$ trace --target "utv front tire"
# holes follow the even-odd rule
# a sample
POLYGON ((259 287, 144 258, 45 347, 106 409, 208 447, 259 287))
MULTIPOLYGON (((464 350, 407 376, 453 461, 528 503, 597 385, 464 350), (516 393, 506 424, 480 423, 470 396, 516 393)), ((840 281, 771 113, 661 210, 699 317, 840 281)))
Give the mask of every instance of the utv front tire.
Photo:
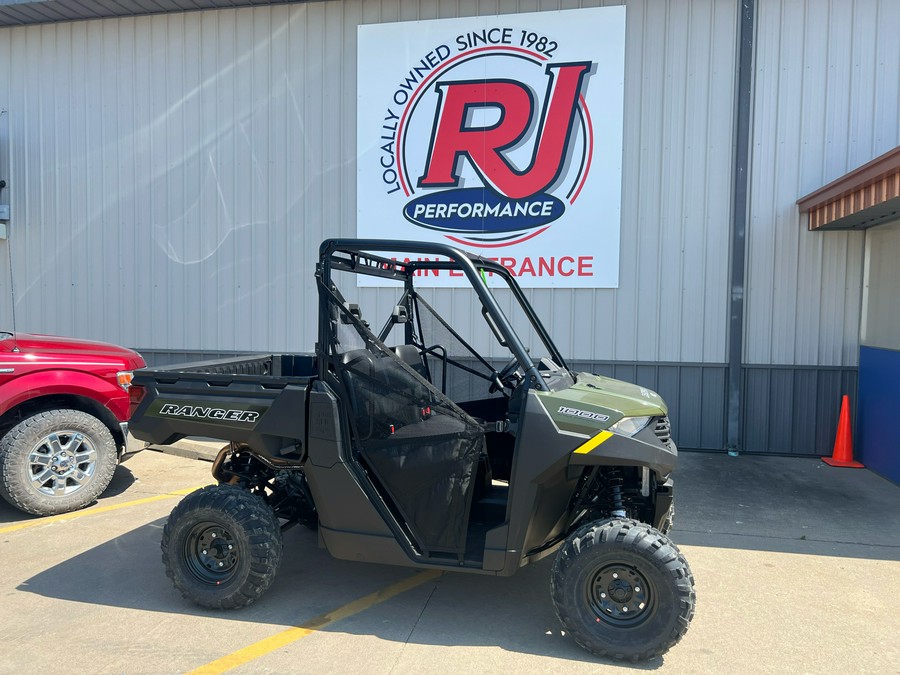
POLYGON ((559 551, 552 568, 551 591, 559 620, 579 645, 597 656, 637 662, 662 655, 683 637, 693 616, 695 598, 693 577, 686 561, 674 543, 656 529, 633 520, 617 519, 590 523, 571 534, 559 551))
POLYGON ((659 531, 663 534, 668 536, 674 525, 675 509, 675 504, 674 499, 670 504, 662 523, 660 524, 659 531))
POLYGON ((39 516, 55 515, 80 509, 95 501, 111 482, 117 463, 117 446, 110 431, 99 419, 82 411, 67 409, 54 409, 36 413, 13 426, 0 440, 0 496, 20 510, 39 516))
POLYGON ((201 606, 213 609, 233 609, 251 604, 267 590, 273 581, 280 563, 282 551, 282 536, 277 517, 263 499, 231 484, 204 487, 188 495, 173 510, 164 528, 161 545, 166 574, 184 597, 201 606))

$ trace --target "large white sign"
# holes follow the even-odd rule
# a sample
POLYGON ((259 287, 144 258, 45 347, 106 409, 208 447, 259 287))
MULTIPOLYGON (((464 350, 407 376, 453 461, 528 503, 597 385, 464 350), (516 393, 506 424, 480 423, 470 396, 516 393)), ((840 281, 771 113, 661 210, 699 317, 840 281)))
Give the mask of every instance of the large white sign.
MULTIPOLYGON (((624 69, 625 7, 615 7, 360 26, 358 36, 358 237, 444 242, 493 258, 512 271, 522 286, 608 288, 618 286, 624 69)), ((455 286, 462 280, 445 272, 420 279, 428 285, 455 286)), ((364 283, 379 284, 377 279, 360 276, 364 283)))

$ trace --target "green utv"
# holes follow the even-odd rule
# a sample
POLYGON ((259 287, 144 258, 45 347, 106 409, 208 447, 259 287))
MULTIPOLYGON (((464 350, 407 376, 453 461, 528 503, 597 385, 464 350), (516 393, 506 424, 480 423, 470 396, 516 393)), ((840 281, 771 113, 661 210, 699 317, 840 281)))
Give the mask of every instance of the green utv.
POLYGON ((694 612, 694 581, 686 560, 666 534, 671 522, 676 455, 664 401, 650 390, 608 378, 570 370, 512 275, 498 263, 443 244, 372 240, 325 240, 316 273, 320 302, 318 341, 314 355, 273 354, 137 371, 133 380, 131 432, 140 439, 163 445, 191 435, 229 440, 211 467, 218 484, 190 494, 175 507, 163 531, 162 550, 168 576, 185 597, 208 608, 237 608, 253 602, 269 588, 282 558, 282 530, 297 523, 318 529, 319 542, 336 558, 406 566, 508 576, 523 566, 555 553, 550 582, 552 598, 564 630, 592 654, 637 661, 663 654, 685 634, 694 612), (416 281, 433 274, 451 274, 461 284, 440 314, 433 306, 446 291, 417 290, 416 281), (357 289, 358 275, 376 276, 379 289, 357 289))

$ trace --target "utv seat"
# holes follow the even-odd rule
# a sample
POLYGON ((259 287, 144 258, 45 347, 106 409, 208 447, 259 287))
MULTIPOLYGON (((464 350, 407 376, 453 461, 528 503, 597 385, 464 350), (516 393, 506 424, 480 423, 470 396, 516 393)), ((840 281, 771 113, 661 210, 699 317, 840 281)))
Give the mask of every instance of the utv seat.
POLYGON ((372 436, 374 429, 372 421, 373 417, 364 393, 364 381, 372 376, 374 365, 372 356, 367 349, 358 349, 343 353, 340 358, 340 377, 346 391, 349 406, 361 427, 358 431, 363 438, 368 438, 372 436))
POLYGON ((403 344, 391 348, 392 350, 399 359, 408 365, 418 374, 424 379, 428 380, 428 376, 422 356, 419 350, 415 345, 409 344, 403 344))
POLYGON ((427 389, 405 370, 398 366, 395 360, 383 354, 374 354, 365 349, 348 351, 340 356, 340 376, 346 390, 349 406, 355 418, 360 440, 366 440, 392 434, 399 428, 422 421, 425 409, 431 404, 427 389))

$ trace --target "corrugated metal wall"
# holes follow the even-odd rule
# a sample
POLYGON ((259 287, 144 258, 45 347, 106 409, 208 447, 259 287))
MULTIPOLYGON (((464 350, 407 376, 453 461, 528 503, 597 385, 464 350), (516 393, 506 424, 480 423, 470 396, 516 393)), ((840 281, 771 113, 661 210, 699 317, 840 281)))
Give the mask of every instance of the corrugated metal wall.
POLYGON ((832 449, 842 394, 850 394, 855 414, 865 232, 808 232, 797 211, 796 200, 900 144, 900 79, 897 74, 900 63, 900 3, 890 0, 757 0, 745 321, 742 446, 747 451, 829 455, 832 449))
MULTIPOLYGON (((0 29, 0 103, 10 111, 12 225, 20 328, 109 340, 151 350, 310 350, 315 340, 315 298, 311 272, 322 237, 355 235, 356 27, 362 23, 577 7, 580 3, 524 2, 326 2, 0 29)), ((621 278, 619 290, 536 290, 530 293, 564 352, 580 359, 716 362, 724 361, 735 4, 729 0, 628 3, 626 105, 621 278)), ((453 291, 435 291, 435 302, 463 322, 475 320, 473 307, 457 308, 453 291)))
POLYGON ((314 337, 311 280, 316 247, 325 233, 351 232, 353 219, 354 62, 344 51, 356 39, 353 7, 333 2, 257 9, 191 13, 6 29, 0 39, 0 95, 10 112, 12 225, 20 328, 110 340, 142 348, 224 350, 256 348, 310 349, 314 337))
POLYGON ((894 0, 758 0, 748 242, 745 361, 752 364, 851 366, 857 365, 864 247, 864 232, 809 232, 800 224, 796 200, 900 144, 900 78, 897 71, 900 66, 900 4, 894 0))
MULTIPOLYGON (((8 189, 20 328, 109 340, 144 349, 154 361, 255 350, 310 350, 315 339, 316 304, 312 275, 318 244, 324 236, 355 235, 356 28, 358 24, 592 6, 593 2, 438 0, 333 1, 0 29, 0 128, 9 145, 8 189)), ((745 450, 787 452, 826 452, 840 393, 855 387, 864 237, 861 233, 807 233, 801 226, 795 199, 900 143, 899 4, 891 0, 756 0, 755 69, 747 262, 743 435, 745 450)), ((734 89, 738 1, 734 0, 629 0, 627 20, 621 274, 619 290, 535 290, 528 292, 563 351, 579 367, 624 377, 659 390, 671 402, 676 441, 688 447, 723 448, 734 89)), ((433 290, 432 302, 465 326, 476 314, 460 291, 433 290)), ((0 321, 10 318, 6 251, 0 257, 0 321)))

